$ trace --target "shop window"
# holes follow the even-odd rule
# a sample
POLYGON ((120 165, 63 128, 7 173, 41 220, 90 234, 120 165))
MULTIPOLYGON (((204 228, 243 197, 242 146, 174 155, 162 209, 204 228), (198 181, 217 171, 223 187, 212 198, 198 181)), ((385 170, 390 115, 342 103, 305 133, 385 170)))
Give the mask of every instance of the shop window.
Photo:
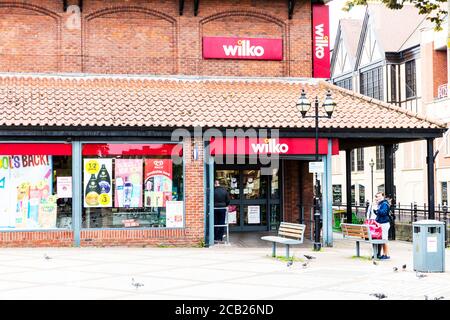
POLYGON ((183 166, 181 156, 182 145, 173 144, 84 144, 82 149, 83 155, 83 199, 82 228, 138 228, 155 227, 180 228, 184 226, 183 166), (176 153, 176 158, 171 156, 176 153))
POLYGON ((357 152, 353 149, 350 154, 350 163, 351 171, 355 171, 355 152, 357 152))
POLYGON ((340 185, 334 185, 332 186, 333 198, 333 204, 336 205, 340 205, 342 202, 342 185, 338 184, 340 185))
POLYGON ((383 78, 382 67, 379 67, 360 73, 360 93, 367 96, 380 100, 383 100, 383 89, 384 91, 383 82, 383 78))
POLYGON ((359 190, 359 201, 360 205, 363 205, 365 202, 365 186, 363 185, 359 185, 358 192, 359 190))
POLYGON ((384 169, 385 167, 385 161, 384 146, 376 146, 376 169, 379 170, 384 169))
POLYGON ((391 74, 390 72, 391 78, 391 84, 390 82, 391 90, 391 103, 397 103, 397 73, 395 64, 390 66, 391 74))
POLYGON ((351 205, 355 205, 355 185, 352 185, 351 188, 351 205))
POLYGON ((416 96, 416 67, 415 60, 413 60, 405 63, 405 81, 406 89, 405 87, 406 95, 406 99, 411 98, 416 96))
POLYGON ((364 148, 358 148, 357 151, 357 171, 364 171, 364 148))
POLYGON ((267 179, 263 179, 261 176, 261 170, 243 170, 243 191, 244 199, 262 199, 266 198, 267 179))
POLYGON ((239 170, 216 170, 216 174, 215 179, 219 181, 220 185, 226 188, 229 194, 231 199, 240 199, 240 175, 239 170))
POLYGON ((0 144, 0 229, 3 230, 68 229, 72 228, 72 161, 70 144, 24 144, 0 144))

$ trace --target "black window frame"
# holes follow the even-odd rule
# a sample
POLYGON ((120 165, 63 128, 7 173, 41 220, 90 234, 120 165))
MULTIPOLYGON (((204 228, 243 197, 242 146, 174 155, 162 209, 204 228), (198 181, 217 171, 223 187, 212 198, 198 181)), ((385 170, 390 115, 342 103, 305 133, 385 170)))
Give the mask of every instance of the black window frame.
POLYGON ((360 72, 360 93, 367 96, 380 100, 384 100, 384 94, 383 71, 383 67, 379 66, 366 71, 360 72))
POLYGON ((417 95, 417 83, 416 68, 416 64, 415 60, 410 60, 405 63, 405 89, 406 99, 415 98, 417 95))

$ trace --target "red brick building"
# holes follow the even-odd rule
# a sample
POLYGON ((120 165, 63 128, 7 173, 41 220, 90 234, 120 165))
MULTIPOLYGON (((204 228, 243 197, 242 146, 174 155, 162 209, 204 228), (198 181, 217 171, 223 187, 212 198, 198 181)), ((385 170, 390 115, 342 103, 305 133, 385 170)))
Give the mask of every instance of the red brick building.
MULTIPOLYGON (((308 1, 93 1, 0 1, 0 104, 4 112, 0 125, 0 152, 3 161, 0 170, 0 196, 9 201, 0 207, 0 246, 198 245, 211 242, 213 219, 211 193, 213 179, 221 177, 226 183, 235 183, 233 202, 236 212, 235 231, 267 231, 275 229, 280 220, 307 223, 307 238, 311 233, 309 213, 312 197, 312 176, 308 171, 308 162, 314 160, 313 143, 292 156, 281 157, 281 167, 271 175, 261 175, 262 163, 220 167, 215 159, 209 160, 209 140, 193 136, 196 128, 215 128, 223 134, 228 129, 276 129, 291 148, 314 141, 314 120, 301 118, 295 104, 303 88, 310 99, 317 96, 322 100, 329 89, 338 106, 331 119, 320 120, 321 144, 319 152, 329 171, 335 148, 350 149, 359 144, 379 143, 382 138, 388 143, 439 136, 443 125, 313 79, 313 46, 312 3, 308 1), (209 39, 224 41, 240 37, 235 53, 248 58, 228 57, 205 59, 205 42, 209 39), (260 41, 266 44, 265 51, 270 52, 268 41, 278 41, 275 50, 281 58, 258 58, 258 48, 245 41, 260 41), (172 138, 178 128, 193 135, 177 141, 172 138), (170 154, 182 155, 180 163, 170 158, 170 154), (165 167, 156 173, 158 164, 165 167)), ((324 199, 324 237, 329 244, 331 229, 331 188, 327 172, 322 179, 324 199)))

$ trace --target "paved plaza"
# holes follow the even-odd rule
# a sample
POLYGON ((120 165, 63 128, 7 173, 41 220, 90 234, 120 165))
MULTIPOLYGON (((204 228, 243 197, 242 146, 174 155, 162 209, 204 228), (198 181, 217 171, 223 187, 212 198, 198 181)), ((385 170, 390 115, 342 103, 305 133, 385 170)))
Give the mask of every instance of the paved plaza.
MULTIPOLYGON (((297 261, 290 266, 285 262, 270 257, 270 246, 243 247, 235 244, 217 246, 210 248, 12 248, 0 249, 0 299, 165 299, 169 300, 190 299, 354 299, 374 300, 378 298, 370 294, 383 293, 390 299, 409 300, 424 300, 426 295, 431 299, 438 297, 450 298, 450 250, 446 249, 446 273, 429 273, 419 279, 413 270, 412 243, 397 241, 391 241, 391 260, 381 261, 376 265, 368 258, 371 253, 369 245, 362 244, 362 255, 366 258, 355 258, 355 247, 353 242, 336 239, 333 247, 324 249, 320 252, 313 252, 309 242, 292 250, 295 257, 307 261, 303 254, 315 256, 304 268, 303 262, 297 261), (408 265, 405 271, 400 267, 404 264, 408 265), (392 271, 397 266, 399 271, 392 271)), ((284 255, 284 246, 276 254, 284 255)))

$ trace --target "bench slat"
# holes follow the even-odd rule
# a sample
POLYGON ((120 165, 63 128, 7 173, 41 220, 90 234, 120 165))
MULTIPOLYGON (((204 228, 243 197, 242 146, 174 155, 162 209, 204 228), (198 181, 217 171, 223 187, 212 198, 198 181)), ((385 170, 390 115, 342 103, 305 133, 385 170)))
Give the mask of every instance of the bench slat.
POLYGON ((303 229, 303 227, 301 225, 288 223, 281 223, 280 226, 280 228, 283 227, 291 228, 296 229, 303 229))
POLYGON ((295 233, 285 232, 279 232, 278 235, 283 236, 296 238, 300 238, 302 237, 301 233, 300 235, 295 233))

